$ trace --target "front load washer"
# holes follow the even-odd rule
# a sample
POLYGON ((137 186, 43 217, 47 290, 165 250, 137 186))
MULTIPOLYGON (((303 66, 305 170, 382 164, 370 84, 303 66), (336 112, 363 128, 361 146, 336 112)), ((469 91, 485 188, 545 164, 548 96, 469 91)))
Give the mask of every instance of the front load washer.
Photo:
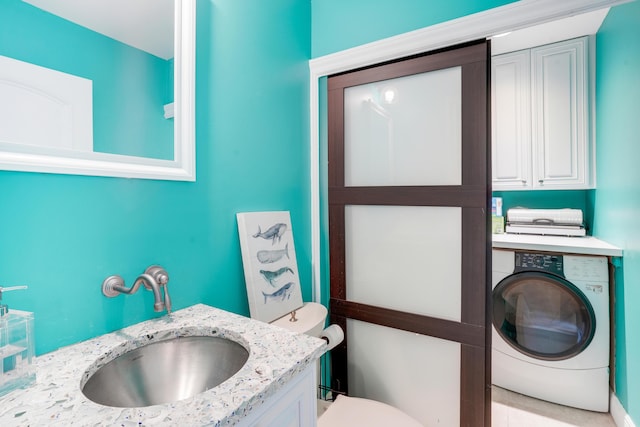
POLYGON ((502 250, 493 249, 492 298, 492 382, 497 386, 547 401, 594 411, 607 412, 609 407, 609 279, 607 258, 602 256, 569 255, 560 253, 502 250))

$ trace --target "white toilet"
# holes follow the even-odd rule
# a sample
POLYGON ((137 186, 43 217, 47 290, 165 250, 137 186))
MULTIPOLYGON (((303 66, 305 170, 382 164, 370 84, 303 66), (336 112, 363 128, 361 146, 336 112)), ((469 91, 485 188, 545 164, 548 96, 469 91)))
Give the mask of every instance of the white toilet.
MULTIPOLYGON (((318 419, 318 427, 386 427, 390 426, 399 427, 423 427, 418 421, 394 407, 374 400, 339 395, 335 400, 318 419)), ((295 312, 296 321, 291 321, 290 313, 270 323, 295 332, 303 333, 317 337, 322 336, 327 315, 327 309, 321 304, 311 302, 305 304, 295 312)))
POLYGON ((336 399, 318 419, 317 427, 387 427, 391 426, 398 427, 423 427, 419 422, 403 412, 392 406, 373 400, 339 395, 336 399))

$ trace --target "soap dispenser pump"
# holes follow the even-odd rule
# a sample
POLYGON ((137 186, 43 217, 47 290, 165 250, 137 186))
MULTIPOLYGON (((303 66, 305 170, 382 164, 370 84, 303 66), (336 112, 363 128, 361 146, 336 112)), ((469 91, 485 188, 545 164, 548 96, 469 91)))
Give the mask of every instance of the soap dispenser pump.
POLYGON ((4 292, 27 289, 27 286, 23 285, 18 285, 20 286, 4 287, 0 287, 0 317, 2 317, 8 314, 9 310, 8 306, 6 304, 2 304, 2 296, 3 292, 4 292))
POLYGON ((2 294, 9 291, 27 289, 26 285, 7 287, 0 287, 0 397, 18 388, 25 388, 35 382, 34 345, 33 327, 34 319, 33 313, 14 309, 9 310, 8 305, 2 303, 2 294))

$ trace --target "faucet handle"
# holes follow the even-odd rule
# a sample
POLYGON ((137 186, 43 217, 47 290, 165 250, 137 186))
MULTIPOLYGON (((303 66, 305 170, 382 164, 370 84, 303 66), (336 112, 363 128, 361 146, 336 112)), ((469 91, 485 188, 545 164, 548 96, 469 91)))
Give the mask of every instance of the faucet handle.
POLYGON ((157 265, 153 265, 148 267, 145 271, 145 273, 151 276, 155 280, 157 284, 163 286, 167 284, 169 280, 168 272, 162 267, 157 265))
POLYGON ((167 313, 171 313, 171 301, 168 290, 168 286, 169 276, 167 272, 163 267, 157 265, 153 265, 148 267, 145 271, 145 273, 152 277, 159 286, 163 287, 164 295, 164 304, 163 308, 166 309, 167 313))

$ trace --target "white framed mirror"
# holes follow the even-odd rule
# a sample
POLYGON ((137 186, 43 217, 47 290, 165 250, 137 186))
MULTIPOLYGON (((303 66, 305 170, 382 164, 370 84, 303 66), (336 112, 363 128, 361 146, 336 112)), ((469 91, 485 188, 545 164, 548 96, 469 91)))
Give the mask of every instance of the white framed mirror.
POLYGON ((47 4, 59 5, 68 2, 91 7, 101 24, 107 21, 105 14, 122 8, 127 11, 115 18, 121 28, 137 14, 127 8, 144 2, 125 0, 2 0, 0 23, 12 37, 0 42, 0 124, 0 170, 168 180, 195 181, 195 0, 148 0, 150 7, 142 22, 131 22, 137 33, 142 33, 141 28, 150 24, 159 25, 161 2, 170 9, 163 27, 158 29, 151 41, 158 44, 163 33, 169 33, 169 50, 159 53, 142 48, 145 52, 137 53, 132 46, 118 37, 95 29, 89 30, 70 18, 45 9, 47 4), (89 42, 100 37, 110 44, 109 59, 105 60, 89 42), (63 39, 68 32, 96 31, 96 35, 87 32, 79 39, 63 39), (42 75, 54 78, 49 84, 53 91, 44 90, 40 85, 42 75), (67 27, 46 33, 49 20, 67 27), (133 57, 137 67, 132 71, 119 66, 133 57), (160 72, 140 58, 145 55, 164 69, 160 72), (152 81, 164 84, 163 92, 149 87, 152 81), (138 104, 154 104, 147 110, 137 110, 138 104), (73 72, 56 65, 66 61, 73 72), (25 24, 26 20, 36 20, 30 30, 25 24), (54 55, 68 55, 65 61, 57 59, 54 55), (44 64, 36 62, 35 57, 44 57, 44 64), (77 86, 80 96, 68 94, 74 91, 77 86), (138 74, 142 78, 134 83, 133 76, 138 74), (117 82, 117 90, 106 82, 117 82), (30 49, 38 50, 37 54, 26 53, 30 49), (88 51, 83 51, 86 45, 91 46, 88 51), (46 35, 38 39, 35 34, 46 35))

